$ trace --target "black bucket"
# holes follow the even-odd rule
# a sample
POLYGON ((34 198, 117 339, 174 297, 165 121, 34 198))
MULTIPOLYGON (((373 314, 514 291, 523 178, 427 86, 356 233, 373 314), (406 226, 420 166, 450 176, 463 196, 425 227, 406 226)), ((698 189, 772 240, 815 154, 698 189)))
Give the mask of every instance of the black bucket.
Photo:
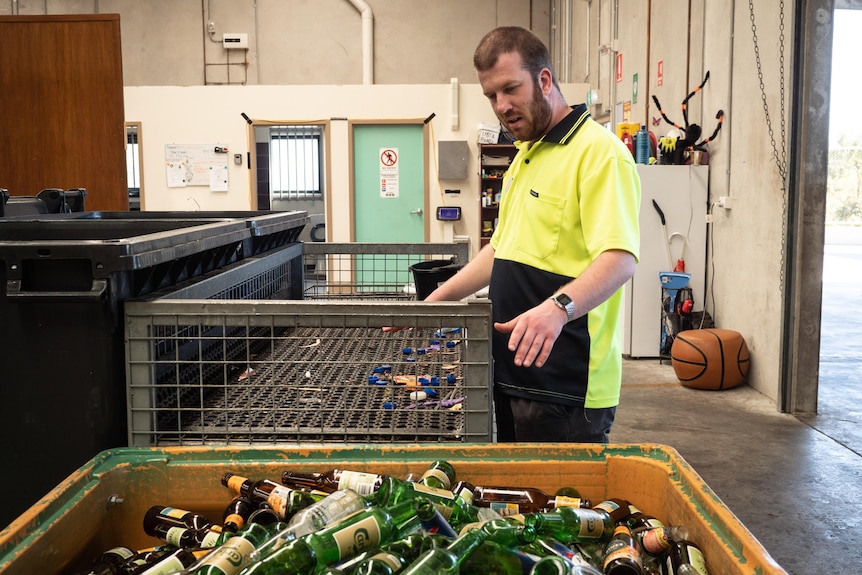
POLYGON ((441 284, 456 274, 464 265, 457 263, 455 259, 449 260, 432 260, 419 262, 410 266, 410 268, 413 273, 417 299, 422 301, 426 298, 441 284))

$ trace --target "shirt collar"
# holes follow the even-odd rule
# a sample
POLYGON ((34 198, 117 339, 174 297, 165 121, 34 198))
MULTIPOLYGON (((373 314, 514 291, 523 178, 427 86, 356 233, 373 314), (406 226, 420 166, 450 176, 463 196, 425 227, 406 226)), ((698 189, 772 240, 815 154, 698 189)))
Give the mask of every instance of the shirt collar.
POLYGON ((562 144, 568 143, 578 130, 590 117, 589 112, 585 104, 571 106, 572 111, 568 114, 549 131, 540 141, 562 144))

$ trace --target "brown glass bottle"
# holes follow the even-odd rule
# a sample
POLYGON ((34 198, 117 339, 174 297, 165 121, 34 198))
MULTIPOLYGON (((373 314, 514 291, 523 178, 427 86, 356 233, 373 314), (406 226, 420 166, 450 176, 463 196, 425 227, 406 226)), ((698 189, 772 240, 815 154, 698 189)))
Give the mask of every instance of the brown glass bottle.
POLYGON ((626 520, 632 514, 639 511, 627 500, 615 498, 609 498, 596 505, 592 508, 602 510, 608 513, 615 524, 626 520))
POLYGON ((323 498, 323 494, 317 496, 311 493, 289 487, 268 479, 254 480, 231 473, 225 473, 221 480, 222 484, 231 489, 236 493, 249 499, 255 504, 267 503, 281 519, 288 519, 296 512, 323 498))
POLYGON ((222 524, 224 530, 235 533, 243 527, 248 522, 249 516, 256 510, 256 505, 251 499, 244 496, 236 496, 225 508, 222 515, 223 519, 222 524))
POLYGON ((622 523, 616 526, 612 537, 605 547, 603 559, 603 575, 642 575, 643 571, 640 552, 629 528, 626 524, 622 523))
POLYGON ((285 471, 282 475, 282 483, 289 486, 313 488, 327 493, 331 493, 338 490, 351 489, 361 495, 365 496, 375 492, 379 489, 386 476, 377 474, 340 469, 335 468, 321 473, 308 473, 285 471))
POLYGON ((191 529, 201 529, 205 528, 211 524, 210 520, 204 516, 190 511, 167 506, 156 505, 151 507, 146 513, 144 519, 144 530, 151 529, 157 524, 173 527, 185 527, 191 529))
POLYGON ((559 506, 580 507, 588 507, 588 501, 552 496, 539 488, 524 487, 483 486, 476 486, 473 490, 473 505, 480 507, 491 507, 503 516, 525 513, 533 513, 555 508, 559 506))

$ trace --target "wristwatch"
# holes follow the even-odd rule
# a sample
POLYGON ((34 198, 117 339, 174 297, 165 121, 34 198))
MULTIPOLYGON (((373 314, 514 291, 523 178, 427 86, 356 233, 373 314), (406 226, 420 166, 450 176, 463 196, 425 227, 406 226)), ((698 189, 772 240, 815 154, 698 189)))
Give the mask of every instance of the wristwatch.
POLYGON ((575 318, 575 310, 574 303, 570 297, 563 293, 558 294, 550 297, 550 298, 558 307, 566 312, 567 316, 567 321, 572 322, 575 318))

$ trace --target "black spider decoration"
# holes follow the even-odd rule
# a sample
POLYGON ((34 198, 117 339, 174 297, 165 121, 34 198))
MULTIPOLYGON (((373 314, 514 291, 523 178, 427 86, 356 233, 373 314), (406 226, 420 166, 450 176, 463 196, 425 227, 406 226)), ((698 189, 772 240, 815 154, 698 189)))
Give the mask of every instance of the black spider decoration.
POLYGON ((689 124, 687 106, 690 99, 699 93, 709 79, 709 71, 707 71, 703 82, 684 99, 681 105, 684 122, 684 127, 670 120, 664 112, 656 96, 652 96, 654 102, 657 107, 662 118, 669 124, 681 131, 682 137, 667 136, 660 138, 659 143, 662 153, 659 163, 676 165, 686 163, 688 153, 695 150, 705 152, 705 145, 716 138, 722 126, 724 114, 723 110, 719 110, 715 117, 719 121, 714 131, 709 137, 698 142, 702 134, 702 128, 696 124, 689 124))

